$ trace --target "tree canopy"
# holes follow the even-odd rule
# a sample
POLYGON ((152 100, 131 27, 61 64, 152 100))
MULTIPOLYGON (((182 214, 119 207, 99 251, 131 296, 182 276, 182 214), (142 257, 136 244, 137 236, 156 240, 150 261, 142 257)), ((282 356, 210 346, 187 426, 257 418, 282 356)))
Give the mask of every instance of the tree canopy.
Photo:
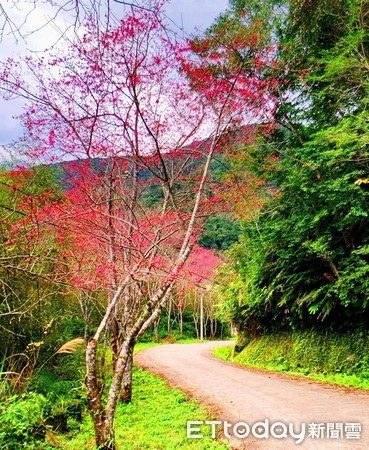
MULTIPOLYGON (((229 265, 220 274, 219 282, 231 280, 228 287, 220 287, 231 315, 240 328, 254 332, 276 328, 331 325, 345 327, 365 323, 368 306, 368 165, 368 124, 367 115, 369 70, 368 2, 357 1, 303 2, 261 2, 269 10, 268 23, 272 24, 270 37, 278 40, 278 66, 270 69, 269 76, 276 76, 280 80, 275 118, 279 124, 272 133, 263 136, 257 145, 243 147, 250 156, 247 168, 265 179, 266 185, 273 193, 260 209, 258 215, 242 224, 243 235, 239 243, 228 251, 229 265), (274 161, 272 168, 264 162, 272 157, 274 161)), ((229 13, 236 21, 245 8, 253 7, 251 2, 233 1, 229 13)))

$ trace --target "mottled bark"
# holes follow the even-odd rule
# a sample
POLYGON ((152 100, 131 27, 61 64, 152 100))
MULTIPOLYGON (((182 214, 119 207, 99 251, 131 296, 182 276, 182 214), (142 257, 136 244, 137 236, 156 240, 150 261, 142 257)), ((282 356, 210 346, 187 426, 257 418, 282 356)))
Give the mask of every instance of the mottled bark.
POLYGON ((123 383, 121 395, 121 402, 124 403, 130 403, 132 399, 132 380, 133 358, 133 348, 129 348, 129 353, 127 356, 127 361, 126 366, 124 372, 123 383))
POLYGON ((106 441, 115 442, 114 421, 116 408, 118 401, 122 385, 125 370, 128 358, 129 358, 130 347, 132 344, 131 339, 127 339, 123 344, 116 364, 116 368, 110 388, 108 398, 108 402, 106 408, 105 433, 107 438, 106 441))
POLYGON ((154 326, 153 324, 154 330, 154 340, 155 342, 159 342, 160 337, 159 334, 159 330, 160 318, 161 318, 160 315, 158 319, 154 321, 154 326))
POLYGON ((96 441, 96 446, 100 448, 106 444, 107 440, 105 422, 105 414, 101 399, 102 390, 101 381, 99 378, 97 371, 98 366, 97 361, 97 341, 93 339, 87 344, 86 355, 86 368, 87 372, 86 377, 86 383, 87 397, 90 411, 93 419, 96 441))

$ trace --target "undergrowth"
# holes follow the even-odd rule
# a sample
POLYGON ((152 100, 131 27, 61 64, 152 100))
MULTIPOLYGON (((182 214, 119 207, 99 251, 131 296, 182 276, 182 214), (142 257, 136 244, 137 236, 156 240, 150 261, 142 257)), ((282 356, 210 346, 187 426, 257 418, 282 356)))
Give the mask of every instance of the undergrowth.
POLYGON ((235 354, 232 347, 214 349, 213 354, 222 359, 233 361, 242 365, 256 367, 285 373, 304 376, 316 380, 334 383, 339 385, 364 389, 369 389, 369 333, 364 331, 341 334, 330 332, 321 332, 313 330, 304 332, 271 334, 249 340, 246 346, 239 354, 235 354))
MULTIPOLYGON (((0 371, 0 450, 51 450, 57 448, 68 450, 91 450, 96 448, 92 421, 87 409, 87 403, 84 385, 83 352, 79 354, 60 355, 53 362, 53 367, 46 367, 34 376, 28 385, 29 389, 14 393, 7 371, 0 371)), ((166 383, 159 378, 135 367, 133 374, 133 401, 129 404, 118 404, 115 423, 117 448, 121 450, 168 450, 183 449, 224 450, 228 449, 228 443, 210 439, 210 427, 206 426, 202 429, 203 439, 186 439, 186 420, 206 420, 211 418, 207 409, 198 405, 193 401, 188 401, 180 391, 168 387, 166 383)), ((134 352, 159 344, 151 342, 138 343, 134 352)), ((111 358, 108 350, 105 358, 111 358)), ((106 376, 108 382, 109 372, 106 376)))
MULTIPOLYGON (((160 450, 190 449, 197 450, 225 450, 229 448, 227 443, 211 439, 209 427, 204 427, 203 431, 204 439, 186 439, 186 420, 209 420, 209 413, 204 407, 200 407, 193 401, 188 401, 180 391, 170 388, 158 377, 135 367, 133 375, 133 401, 127 405, 119 404, 115 424, 117 445, 119 450, 141 450, 145 449, 160 450)), ((94 449, 93 425, 90 417, 86 416, 82 425, 81 430, 77 436, 62 436, 62 449, 69 450, 94 449)))

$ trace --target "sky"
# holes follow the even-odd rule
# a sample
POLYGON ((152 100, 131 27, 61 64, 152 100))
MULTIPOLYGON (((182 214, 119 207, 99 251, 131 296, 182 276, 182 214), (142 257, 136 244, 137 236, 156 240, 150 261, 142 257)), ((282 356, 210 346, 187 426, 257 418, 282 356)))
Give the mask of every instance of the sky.
MULTIPOLYGON (((9 28, 5 29, 0 45, 0 60, 10 57, 22 57, 30 51, 39 51, 51 45, 57 40, 60 29, 65 29, 65 21, 69 19, 68 14, 53 19, 48 27, 42 27, 53 15, 53 11, 44 1, 36 0, 36 9, 30 0, 5 0, 1 5, 15 24, 23 24, 23 34, 29 31, 38 30, 29 35, 26 43, 13 33, 9 33, 9 28)), ((225 10, 228 4, 228 0, 172 0, 166 7, 166 12, 169 18, 189 35, 206 29, 221 12, 225 10)), ((14 117, 22 112, 24 103, 20 100, 5 101, 0 98, 0 146, 6 145, 22 137, 23 131, 18 119, 14 117)), ((0 10, 0 28, 2 25, 2 19, 0 10)))

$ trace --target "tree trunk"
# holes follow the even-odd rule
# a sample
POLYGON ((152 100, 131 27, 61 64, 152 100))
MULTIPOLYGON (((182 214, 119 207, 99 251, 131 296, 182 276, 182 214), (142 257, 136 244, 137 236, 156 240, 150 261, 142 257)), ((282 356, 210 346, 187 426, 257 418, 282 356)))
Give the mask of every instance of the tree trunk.
POLYGON ((104 443, 99 446, 97 444, 96 446, 98 450, 117 450, 117 449, 116 445, 114 441, 108 440, 106 439, 104 443))
POLYGON ((89 304, 89 300, 88 295, 81 291, 79 300, 84 321, 85 325, 84 330, 84 339, 87 345, 88 342, 90 338, 90 317, 89 304))
MULTIPOLYGON (((212 157, 217 139, 213 137, 211 147, 206 160, 199 186, 197 190, 195 202, 184 239, 176 261, 171 270, 169 279, 164 284, 149 300, 138 317, 137 316, 125 337, 119 352, 114 373, 107 398, 106 409, 102 405, 102 391, 98 389, 98 385, 96 373, 97 369, 96 358, 98 341, 102 333, 106 329, 113 310, 117 305, 122 293, 132 281, 130 274, 118 288, 110 302, 92 340, 88 344, 86 354, 86 362, 87 370, 86 385, 90 409, 93 418, 97 447, 104 450, 116 450, 115 442, 114 423, 116 409, 120 396, 127 363, 131 355, 135 342, 159 317, 162 309, 170 298, 176 278, 191 252, 192 246, 190 242, 194 231, 195 223, 212 157)), ((219 132, 219 126, 216 131, 219 132)))
POLYGON ((169 336, 171 333, 171 307, 172 303, 171 300, 169 300, 168 305, 168 310, 167 327, 167 335, 169 336))
POLYGON ((130 348, 129 351, 130 352, 128 356, 127 357, 127 361, 124 373, 123 384, 121 395, 121 402, 124 403, 130 403, 132 399, 132 386, 133 352, 133 348, 130 348))
POLYGON ((161 317, 159 316, 160 317, 156 320, 155 320, 153 325, 154 329, 154 341, 158 343, 159 341, 159 326, 161 317))
POLYGON ((86 378, 86 383, 87 397, 90 411, 93 419, 96 441, 96 447, 108 450, 108 447, 104 447, 107 441, 105 422, 105 414, 101 399, 102 390, 101 381, 98 376, 97 371, 97 341, 93 339, 87 344, 86 357, 86 367, 87 371, 86 378))
POLYGON ((132 340, 129 336, 123 343, 119 355, 109 392, 108 399, 105 411, 106 411, 105 430, 106 435, 105 445, 109 445, 107 447, 103 447, 104 450, 115 450, 115 442, 114 421, 116 408, 119 398, 124 376, 126 366, 129 356, 132 352, 132 340))
POLYGON ((181 339, 183 336, 183 311, 181 308, 179 311, 180 333, 181 339))

